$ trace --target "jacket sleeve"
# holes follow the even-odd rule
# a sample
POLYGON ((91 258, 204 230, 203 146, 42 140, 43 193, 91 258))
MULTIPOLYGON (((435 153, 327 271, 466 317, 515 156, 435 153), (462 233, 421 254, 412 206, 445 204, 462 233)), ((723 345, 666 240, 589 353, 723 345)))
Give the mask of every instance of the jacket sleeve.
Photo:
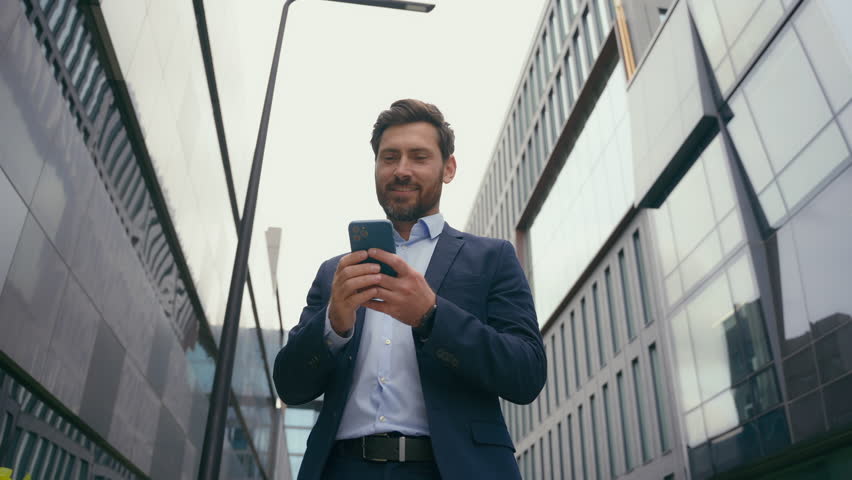
POLYGON ((276 389, 283 402, 289 405, 299 405, 310 401, 323 394, 335 367, 335 359, 324 339, 324 330, 327 306, 329 301, 328 282, 334 272, 329 270, 335 267, 335 262, 326 261, 320 267, 307 296, 307 306, 303 309, 298 325, 291 329, 286 343, 277 355, 274 366, 273 377, 276 389))
POLYGON ((462 309, 450 301, 438 296, 433 326, 428 339, 424 342, 418 342, 422 354, 433 355, 450 370, 482 389, 518 404, 529 404, 536 398, 545 384, 547 373, 545 353, 528 282, 510 243, 503 241, 487 296, 487 318, 480 319, 462 309))

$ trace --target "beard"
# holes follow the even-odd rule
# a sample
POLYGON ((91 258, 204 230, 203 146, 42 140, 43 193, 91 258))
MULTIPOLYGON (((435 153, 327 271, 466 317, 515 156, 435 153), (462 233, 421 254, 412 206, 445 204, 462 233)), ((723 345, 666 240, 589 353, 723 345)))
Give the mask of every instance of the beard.
POLYGON ((397 181, 388 184, 381 190, 377 185, 377 194, 379 202, 389 220, 400 222, 414 222, 428 214, 439 202, 442 190, 442 181, 439 177, 436 183, 430 188, 420 188, 417 190, 418 194, 412 203, 404 203, 396 202, 391 196, 391 189, 395 186, 411 185, 411 182, 401 182, 397 181))

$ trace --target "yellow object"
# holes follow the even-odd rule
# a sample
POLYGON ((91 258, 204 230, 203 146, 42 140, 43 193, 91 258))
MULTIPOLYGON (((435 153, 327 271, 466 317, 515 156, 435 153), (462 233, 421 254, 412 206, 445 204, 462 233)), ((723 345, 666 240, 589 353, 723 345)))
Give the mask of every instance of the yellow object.
POLYGON ((7 468, 0 467, 0 480, 12 480, 11 475, 13 471, 11 469, 7 468))
POLYGON ((23 480, 32 480, 30 474, 27 474, 24 478, 23 480))

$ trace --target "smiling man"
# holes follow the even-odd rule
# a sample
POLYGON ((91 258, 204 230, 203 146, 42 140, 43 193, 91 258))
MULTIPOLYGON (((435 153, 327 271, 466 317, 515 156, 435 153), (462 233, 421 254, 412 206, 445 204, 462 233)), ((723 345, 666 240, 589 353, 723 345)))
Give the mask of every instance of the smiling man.
POLYGON ((375 122, 371 142, 375 156, 375 182, 377 198, 394 227, 397 255, 380 250, 360 251, 332 258, 322 264, 307 296, 307 305, 275 362, 274 379, 280 398, 289 405, 303 404, 325 394, 323 408, 308 441, 298 480, 331 479, 423 479, 520 478, 513 445, 500 410, 498 397, 520 404, 533 402, 546 381, 546 361, 529 286, 510 242, 475 236, 455 230, 444 221, 439 209, 442 187, 455 177, 454 133, 436 106, 411 99, 394 102, 375 122), (370 256, 389 265, 399 274, 396 278, 381 274, 376 263, 361 263, 370 256))

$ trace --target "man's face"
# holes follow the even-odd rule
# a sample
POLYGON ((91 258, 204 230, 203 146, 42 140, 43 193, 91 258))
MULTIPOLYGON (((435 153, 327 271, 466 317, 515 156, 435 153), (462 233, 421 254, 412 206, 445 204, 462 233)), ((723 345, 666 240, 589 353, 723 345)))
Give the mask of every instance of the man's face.
POLYGON ((443 183, 449 183, 454 177, 456 166, 455 158, 451 155, 447 161, 443 163, 439 143, 439 138, 437 128, 426 121, 388 127, 382 134, 375 165, 376 192, 378 200, 390 221, 412 222, 422 217, 438 213, 443 183))

